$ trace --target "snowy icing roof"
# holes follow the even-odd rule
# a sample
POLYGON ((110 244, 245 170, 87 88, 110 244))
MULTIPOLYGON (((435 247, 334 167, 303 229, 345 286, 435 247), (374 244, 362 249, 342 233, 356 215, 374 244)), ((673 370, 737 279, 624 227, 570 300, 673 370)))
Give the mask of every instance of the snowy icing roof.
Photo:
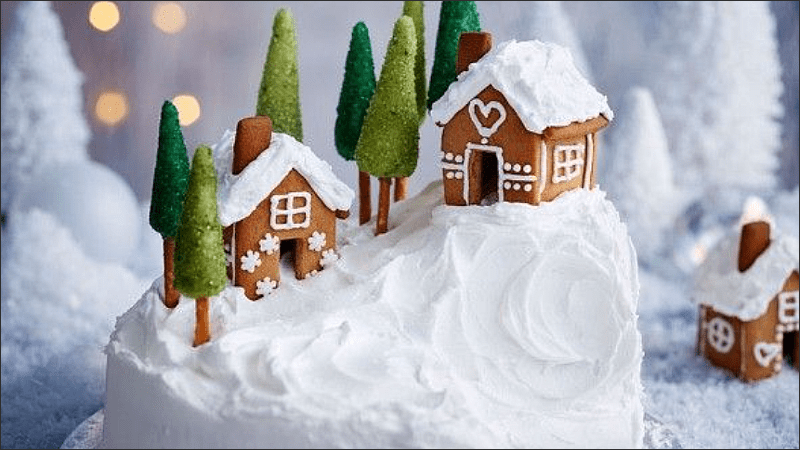
POLYGON ((698 303, 712 307, 719 312, 747 321, 754 320, 766 312, 770 302, 780 290, 789 275, 798 268, 798 240, 793 236, 781 233, 773 227, 772 232, 773 236, 769 246, 755 261, 752 266, 743 273, 738 271, 738 259, 740 235, 738 226, 736 231, 722 238, 699 268, 695 277, 694 295, 693 300, 698 303))
POLYGON ((527 130, 540 134, 549 127, 565 126, 577 121, 582 122, 596 117, 601 114, 608 120, 613 120, 613 113, 608 105, 606 97, 598 92, 578 71, 568 50, 556 44, 537 41, 522 41, 510 40, 501 43, 459 75, 439 100, 432 105, 431 116, 435 123, 446 123, 473 98, 489 85, 501 91, 519 116, 527 130))
POLYGON ((308 182, 325 205, 332 210, 349 210, 355 195, 351 189, 336 177, 330 165, 316 156, 310 148, 284 133, 273 132, 269 149, 263 152, 242 171, 235 175, 231 172, 235 133, 227 129, 220 142, 213 147, 216 169, 219 182, 217 194, 219 220, 223 226, 227 226, 249 216, 264 199, 273 191, 292 169, 296 169, 308 182))

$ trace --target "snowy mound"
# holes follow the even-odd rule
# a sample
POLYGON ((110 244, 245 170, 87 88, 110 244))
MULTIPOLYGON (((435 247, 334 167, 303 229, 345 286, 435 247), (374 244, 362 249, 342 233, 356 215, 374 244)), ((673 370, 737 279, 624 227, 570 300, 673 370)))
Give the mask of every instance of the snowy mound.
POLYGON ((194 301, 185 297, 173 311, 161 303, 161 280, 157 280, 138 302, 119 319, 109 344, 104 445, 114 447, 621 447, 641 447, 643 432, 640 370, 642 350, 636 312, 639 286, 635 254, 623 223, 602 191, 575 190, 539 207, 504 202, 490 206, 455 207, 442 205, 442 183, 434 183, 418 196, 393 206, 389 233, 375 238, 371 226, 356 227, 347 221, 339 239, 340 259, 311 279, 294 280, 287 265, 280 288, 260 301, 248 301, 240 288, 229 287, 211 300, 211 342, 193 349, 194 301))

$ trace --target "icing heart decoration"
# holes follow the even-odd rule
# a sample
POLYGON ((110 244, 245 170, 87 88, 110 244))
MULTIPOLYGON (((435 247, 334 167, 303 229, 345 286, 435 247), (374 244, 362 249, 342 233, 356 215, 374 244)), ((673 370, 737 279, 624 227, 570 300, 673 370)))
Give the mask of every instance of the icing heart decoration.
POLYGON ((491 101, 487 104, 484 104, 482 100, 475 98, 470 101, 468 106, 469 114, 472 121, 477 130, 482 137, 487 138, 497 131, 499 127, 504 121, 506 117, 506 112, 502 104, 496 101, 491 101), (494 110, 498 111, 499 117, 488 127, 484 126, 483 124, 476 115, 476 109, 480 111, 480 113, 485 119, 489 119, 491 112, 494 110))
POLYGON ((774 343, 759 342, 754 345, 754 356, 758 363, 763 367, 767 367, 773 359, 781 354, 782 350, 782 346, 774 343))

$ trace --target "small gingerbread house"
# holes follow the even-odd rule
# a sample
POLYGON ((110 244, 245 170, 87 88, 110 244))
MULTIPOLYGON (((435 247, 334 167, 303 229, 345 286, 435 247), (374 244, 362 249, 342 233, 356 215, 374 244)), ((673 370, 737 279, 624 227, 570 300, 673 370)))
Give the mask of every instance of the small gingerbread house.
POLYGON ((242 119, 238 124, 231 152, 219 152, 217 167, 226 168, 219 174, 220 184, 218 191, 218 214, 225 231, 226 250, 229 255, 229 274, 232 284, 243 287, 247 297, 254 301, 278 286, 282 252, 292 252, 295 276, 299 279, 312 275, 337 258, 335 250, 336 238, 336 219, 346 219, 355 193, 334 175, 330 165, 320 159, 306 146, 284 133, 273 133, 271 120, 266 115, 242 119))
POLYGON ((568 50, 557 45, 538 41, 505 41, 492 50, 491 35, 482 31, 461 34, 456 69, 459 75, 442 96, 432 107, 431 116, 435 123, 443 128, 441 142, 441 158, 446 205, 485 204, 496 201, 521 202, 537 205, 541 202, 551 200, 566 191, 578 188, 590 189, 595 185, 596 133, 614 118, 605 96, 597 92, 577 70, 568 50))
MULTIPOLYGON (((700 266, 695 279, 694 299, 699 305, 699 318, 697 340, 697 352, 715 365, 728 370, 745 381, 756 381, 779 373, 786 358, 793 367, 798 368, 800 343, 798 335, 798 242, 796 238, 777 232, 768 216, 762 214, 756 218, 743 217, 737 231, 723 238, 700 266)), ((763 202, 749 200, 748 209, 763 207, 763 202)))

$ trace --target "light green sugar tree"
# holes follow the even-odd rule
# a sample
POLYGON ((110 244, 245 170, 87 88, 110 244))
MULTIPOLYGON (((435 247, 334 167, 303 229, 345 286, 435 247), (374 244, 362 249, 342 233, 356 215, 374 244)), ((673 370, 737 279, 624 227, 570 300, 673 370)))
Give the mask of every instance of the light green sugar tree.
POLYGON ((356 147, 356 159, 359 169, 380 179, 380 186, 376 235, 387 232, 389 210, 391 179, 395 177, 409 177, 416 168, 418 156, 419 128, 414 77, 414 68, 416 52, 416 40, 414 22, 409 16, 403 16, 396 21, 376 89, 366 115, 359 140, 356 147))
POLYGON ((217 181, 210 147, 202 145, 195 150, 180 224, 177 230, 175 254, 175 287, 186 296, 196 299, 196 322, 194 343, 195 347, 210 340, 210 326, 208 306, 208 298, 218 294, 227 285, 226 262, 223 247, 223 230, 218 218, 216 193, 217 181))
POLYGON ((272 121, 274 131, 289 134, 299 141, 303 141, 302 120, 299 92, 299 79, 297 57, 297 43, 294 19, 289 9, 282 8, 275 14, 271 38, 265 62, 258 95, 256 114, 269 116, 272 121))

